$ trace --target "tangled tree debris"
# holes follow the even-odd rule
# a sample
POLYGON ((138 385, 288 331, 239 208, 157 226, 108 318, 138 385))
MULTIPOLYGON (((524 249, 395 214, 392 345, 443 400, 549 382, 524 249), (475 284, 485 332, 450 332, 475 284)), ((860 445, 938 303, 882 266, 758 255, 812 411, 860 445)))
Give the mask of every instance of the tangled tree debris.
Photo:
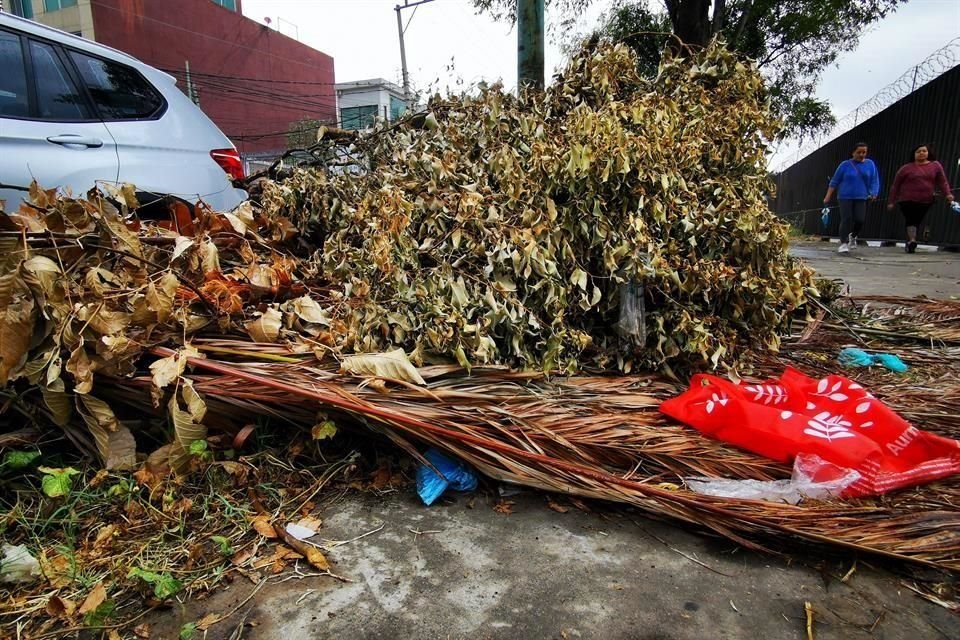
POLYGON ((432 354, 452 355, 462 365, 501 363, 519 367, 574 372, 588 366, 629 370, 635 366, 713 366, 737 363, 751 347, 775 348, 789 314, 803 304, 812 290, 811 271, 788 255, 785 228, 769 210, 765 152, 776 125, 766 108, 761 75, 720 48, 713 47, 694 60, 667 61, 654 83, 638 76, 632 51, 622 46, 584 51, 545 93, 514 97, 495 87, 467 99, 433 100, 421 127, 408 126, 369 138, 360 146, 371 170, 356 172, 301 171, 281 184, 266 185, 263 196, 268 218, 288 218, 299 228, 309 228, 318 247, 317 267, 331 281, 329 316, 345 326, 334 336, 336 348, 375 352, 402 345, 418 362, 432 354))

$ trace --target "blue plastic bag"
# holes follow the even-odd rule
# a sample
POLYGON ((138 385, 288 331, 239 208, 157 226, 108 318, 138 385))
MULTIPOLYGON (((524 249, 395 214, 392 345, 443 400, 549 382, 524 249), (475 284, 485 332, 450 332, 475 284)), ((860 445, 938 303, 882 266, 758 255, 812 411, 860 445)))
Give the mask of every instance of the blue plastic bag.
POLYGON ((856 348, 849 347, 842 349, 838 356, 838 360, 841 365, 848 367, 863 367, 878 364, 896 373, 905 373, 910 368, 899 357, 893 354, 885 353, 871 354, 856 348))
POLYGON ((826 229, 829 225, 829 207, 824 207, 821 212, 822 213, 821 218, 822 226, 826 229))
POLYGON ((478 482, 476 474, 462 462, 448 457, 434 448, 430 448, 423 456, 441 473, 442 477, 427 465, 421 464, 417 470, 416 477, 417 491, 425 505, 429 506, 449 488, 458 491, 472 491, 476 489, 478 482))
POLYGON ((960 214, 960 201, 954 201, 951 203, 951 207, 954 212, 958 214, 960 214))

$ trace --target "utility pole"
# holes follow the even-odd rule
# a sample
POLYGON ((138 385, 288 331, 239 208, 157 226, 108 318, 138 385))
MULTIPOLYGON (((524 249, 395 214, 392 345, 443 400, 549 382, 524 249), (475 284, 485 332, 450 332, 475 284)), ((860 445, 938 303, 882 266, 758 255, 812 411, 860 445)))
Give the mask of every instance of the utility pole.
POLYGON ((185 70, 187 94, 188 98, 193 102, 199 106, 199 100, 191 79, 190 70, 189 60, 185 60, 185 70))
POLYGON ((544 0, 517 0, 518 33, 518 89, 525 87, 542 90, 544 86, 544 0))
MULTIPOLYGON (((411 8, 415 8, 414 13, 419 5, 426 4, 434 0, 421 0, 414 2, 410 2, 410 0, 404 0, 404 5, 396 5, 394 9, 396 13, 400 48, 402 77, 404 97, 409 107, 410 95, 409 77, 406 59, 404 34, 406 29, 402 23, 401 13, 403 9, 411 8)), ((408 20, 407 26, 410 25, 408 20)))

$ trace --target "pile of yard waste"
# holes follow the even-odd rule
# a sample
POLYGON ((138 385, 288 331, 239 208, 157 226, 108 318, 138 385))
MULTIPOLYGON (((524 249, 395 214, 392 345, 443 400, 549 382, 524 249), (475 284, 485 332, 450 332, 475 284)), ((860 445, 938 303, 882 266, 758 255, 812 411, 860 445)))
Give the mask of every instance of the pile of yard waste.
POLYGON ((774 131, 757 71, 716 45, 691 58, 667 59, 655 81, 639 78, 629 49, 603 46, 583 50, 545 94, 514 97, 493 86, 474 96, 431 100, 427 111, 355 136, 323 131, 314 152, 329 164, 260 184, 260 201, 224 213, 171 201, 169 220, 141 220, 132 185, 72 197, 32 186, 29 203, 0 216, 0 436, 4 539, 37 558, 41 581, 1 589, 10 615, 75 621, 106 603, 95 585, 128 595, 152 588, 152 602, 219 583, 206 573, 279 566, 301 555, 323 575, 331 575, 325 559, 288 536, 284 525, 308 516, 329 479, 356 464, 329 455, 342 433, 377 433, 422 462, 425 444, 469 463, 488 478, 623 503, 700 526, 755 549, 799 539, 953 572, 960 570, 960 531, 960 484, 952 479, 880 498, 809 500, 796 505, 698 494, 684 484, 689 476, 766 481, 790 478, 790 466, 712 440, 663 416, 658 406, 685 389, 677 377, 707 367, 756 380, 776 376, 787 363, 820 377, 835 369, 835 352, 847 343, 895 348, 911 366, 909 378, 868 369, 850 375, 901 415, 935 434, 956 438, 960 383, 956 304, 882 299, 868 309, 844 298, 830 307, 819 301, 809 268, 788 255, 786 230, 766 207, 765 142, 774 131), (104 467, 103 474, 82 474, 44 458, 59 438, 104 467), (278 432, 298 446, 295 466, 251 449, 250 443, 278 432), (200 477, 218 481, 217 497, 181 493, 200 477), (109 531, 91 503, 76 497, 77 488, 111 506, 109 531), (108 560, 122 539, 131 557, 122 571, 108 560), (315 478, 302 466, 305 449, 325 462, 315 478), (94 597, 86 612, 69 607, 94 597), (214 513, 231 525, 218 533, 214 513), (178 550, 157 552, 175 538, 178 550))
POLYGON ((315 267, 331 285, 324 309, 336 327, 332 346, 341 351, 380 351, 402 346, 417 363, 436 355, 454 358, 462 365, 491 364, 573 373, 587 367, 628 371, 635 367, 697 367, 735 364, 753 347, 774 348, 789 316, 813 293, 810 270, 788 255, 786 229, 769 210, 765 152, 776 125, 767 108, 762 79, 755 69, 716 46, 695 58, 666 61, 654 82, 638 76, 632 50, 619 46, 584 50, 546 92, 513 96, 494 86, 470 97, 430 100, 429 113, 402 125, 375 131, 339 155, 344 171, 302 171, 262 191, 267 218, 285 218, 308 232, 317 249, 315 267))

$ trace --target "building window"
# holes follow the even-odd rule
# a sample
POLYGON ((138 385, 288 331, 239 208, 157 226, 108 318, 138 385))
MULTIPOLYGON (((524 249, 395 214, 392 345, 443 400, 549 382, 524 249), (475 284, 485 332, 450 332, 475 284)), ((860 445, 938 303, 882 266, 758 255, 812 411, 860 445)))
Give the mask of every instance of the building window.
POLYGON ((236 0, 211 0, 216 4, 227 9, 232 11, 236 11, 236 0))
POLYGON ((340 112, 342 128, 350 130, 363 129, 373 126, 378 113, 378 109, 377 105, 366 105, 361 106, 341 108, 340 112))
POLYGON ((11 0, 10 11, 15 15, 29 19, 33 18, 32 0, 11 0))
MULTIPOLYGON (((54 12, 69 7, 76 6, 78 0, 44 0, 44 8, 45 12, 54 12)), ((28 0, 24 0, 24 4, 28 2, 28 0)))
POLYGON ((406 106, 405 102, 391 95, 390 98, 390 113, 391 121, 397 120, 406 110, 406 106))

